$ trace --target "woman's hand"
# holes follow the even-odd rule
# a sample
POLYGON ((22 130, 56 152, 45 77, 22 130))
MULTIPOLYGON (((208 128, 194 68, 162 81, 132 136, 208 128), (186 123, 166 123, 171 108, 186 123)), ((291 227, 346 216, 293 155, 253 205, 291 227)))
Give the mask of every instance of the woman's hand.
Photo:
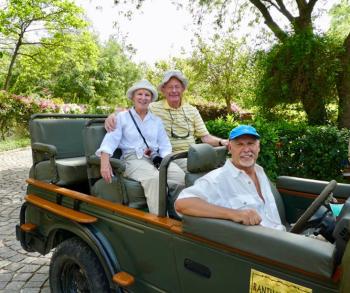
POLYGON ((111 183, 112 182, 113 172, 109 159, 110 159, 110 155, 102 152, 101 155, 101 162, 100 171, 101 175, 107 183, 111 183))

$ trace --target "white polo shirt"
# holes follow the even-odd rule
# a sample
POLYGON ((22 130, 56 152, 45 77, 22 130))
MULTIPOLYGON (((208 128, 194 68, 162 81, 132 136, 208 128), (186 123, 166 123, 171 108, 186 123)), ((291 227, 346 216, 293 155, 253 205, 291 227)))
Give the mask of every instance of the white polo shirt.
POLYGON ((178 199, 196 197, 218 206, 239 210, 248 209, 255 209, 262 219, 261 224, 263 226, 285 231, 284 225, 282 225, 274 197, 272 193, 269 181, 262 167, 256 164, 255 169, 260 185, 261 190, 265 203, 260 197, 252 180, 244 171, 237 168, 232 164, 231 160, 227 160, 224 166, 210 172, 204 176, 196 180, 194 185, 183 190, 179 195, 178 199))

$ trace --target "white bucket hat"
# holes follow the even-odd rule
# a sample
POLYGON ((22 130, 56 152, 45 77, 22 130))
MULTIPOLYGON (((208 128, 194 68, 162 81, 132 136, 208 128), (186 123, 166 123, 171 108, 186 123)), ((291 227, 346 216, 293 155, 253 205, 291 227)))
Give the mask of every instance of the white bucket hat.
POLYGON ((152 94, 152 101, 153 101, 157 100, 158 96, 157 90, 156 89, 148 80, 144 79, 135 83, 128 89, 126 94, 129 99, 131 100, 134 92, 137 90, 141 89, 145 89, 151 92, 152 94))
POLYGON ((183 85, 186 90, 188 83, 188 81, 186 77, 185 77, 181 71, 177 70, 169 70, 164 73, 162 81, 158 87, 159 90, 173 77, 177 78, 183 85))

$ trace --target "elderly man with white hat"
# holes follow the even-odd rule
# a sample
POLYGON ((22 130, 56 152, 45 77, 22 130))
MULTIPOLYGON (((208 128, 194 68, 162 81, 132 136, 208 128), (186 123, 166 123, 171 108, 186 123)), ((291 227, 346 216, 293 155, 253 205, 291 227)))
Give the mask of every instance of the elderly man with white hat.
POLYGON ((196 180, 193 186, 188 187, 181 192, 175 203, 176 211, 180 214, 195 216, 226 219, 246 225, 259 225, 280 230, 286 230, 281 221, 269 181, 262 167, 256 164, 260 148, 260 136, 254 127, 247 125, 239 125, 230 132, 229 139, 229 150, 232 158, 227 160, 224 166, 212 171, 200 178, 196 180))
MULTIPOLYGON (((118 113, 116 117, 118 127, 114 130, 106 134, 96 154, 101 157, 101 175, 107 182, 111 182, 113 174, 109 159, 117 148, 121 148, 122 154, 121 158, 125 160, 126 164, 125 176, 131 178, 140 182, 144 189, 148 207, 150 212, 154 214, 158 214, 159 191, 159 173, 157 168, 164 157, 172 152, 172 148, 161 119, 153 114, 149 110, 149 105, 157 99, 158 95, 156 89, 146 80, 141 80, 128 89, 127 93, 127 97, 133 101, 134 106, 127 111, 118 113)), ((183 181, 183 171, 175 164, 169 165, 170 173, 183 181)))

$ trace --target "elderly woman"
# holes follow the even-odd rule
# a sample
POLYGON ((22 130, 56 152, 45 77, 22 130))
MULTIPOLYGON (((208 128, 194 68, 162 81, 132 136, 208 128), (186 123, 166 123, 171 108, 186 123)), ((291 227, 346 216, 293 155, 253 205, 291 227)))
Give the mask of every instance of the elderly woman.
MULTIPOLYGON (((151 113, 148 108, 150 103, 156 100, 158 96, 156 89, 146 80, 141 80, 129 88, 126 95, 129 99, 133 101, 134 106, 127 111, 121 112, 116 115, 118 126, 115 130, 106 134, 99 149, 95 153, 101 157, 101 174, 107 183, 112 181, 113 173, 109 160, 116 148, 120 148, 122 152, 122 158, 126 163, 126 170, 124 175, 140 182, 144 189, 148 207, 150 212, 154 214, 158 214, 159 193, 159 173, 157 168, 164 157, 172 152, 172 148, 161 119, 151 113)), ((175 164, 170 164, 171 173, 178 177, 183 173, 175 164)))

